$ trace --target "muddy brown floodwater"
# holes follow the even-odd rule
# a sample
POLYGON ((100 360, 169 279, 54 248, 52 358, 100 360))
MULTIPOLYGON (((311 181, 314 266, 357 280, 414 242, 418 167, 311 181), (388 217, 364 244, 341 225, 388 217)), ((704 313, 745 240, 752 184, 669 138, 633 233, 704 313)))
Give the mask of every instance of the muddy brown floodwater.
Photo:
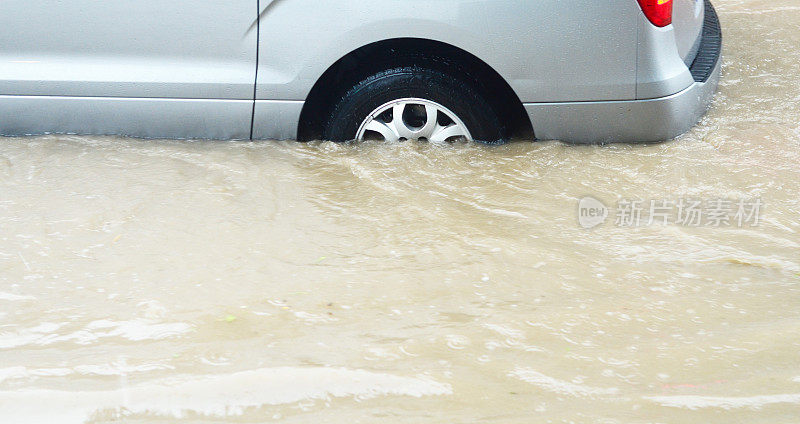
POLYGON ((178 423, 182 422, 389 423, 798 423, 800 417, 800 5, 794 0, 716 0, 726 35, 724 76, 713 109, 694 130, 677 140, 655 145, 570 146, 557 142, 516 142, 504 146, 458 145, 152 141, 109 137, 52 136, 1 140, 0 147, 0 418, 3 423, 178 423), (622 226, 615 224, 625 199, 761 201, 759 223, 692 226, 675 222, 622 226), (611 208, 607 223, 588 231, 578 224, 578 200, 588 195, 611 208))

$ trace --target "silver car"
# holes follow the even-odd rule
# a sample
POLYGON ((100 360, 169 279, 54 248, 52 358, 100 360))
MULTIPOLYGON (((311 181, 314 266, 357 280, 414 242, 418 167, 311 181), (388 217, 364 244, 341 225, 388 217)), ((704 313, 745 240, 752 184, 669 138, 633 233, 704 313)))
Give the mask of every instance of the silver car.
POLYGON ((707 0, 397 0, 166 0, 1 0, 0 5, 0 135, 19 135, 48 133, 115 134, 152 138, 390 140, 447 141, 457 139, 498 142, 520 137, 578 142, 651 141, 670 139, 688 130, 708 108, 720 73, 721 34, 716 12, 707 0))

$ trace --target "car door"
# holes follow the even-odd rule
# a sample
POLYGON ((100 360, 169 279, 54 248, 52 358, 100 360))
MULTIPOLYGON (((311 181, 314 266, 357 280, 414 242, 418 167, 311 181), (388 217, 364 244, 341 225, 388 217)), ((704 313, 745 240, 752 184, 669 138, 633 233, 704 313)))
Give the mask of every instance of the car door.
POLYGON ((7 134, 53 132, 86 133, 116 133, 149 137, 249 138, 254 97, 257 39, 257 0, 1 0, 0 5, 0 132, 7 134))

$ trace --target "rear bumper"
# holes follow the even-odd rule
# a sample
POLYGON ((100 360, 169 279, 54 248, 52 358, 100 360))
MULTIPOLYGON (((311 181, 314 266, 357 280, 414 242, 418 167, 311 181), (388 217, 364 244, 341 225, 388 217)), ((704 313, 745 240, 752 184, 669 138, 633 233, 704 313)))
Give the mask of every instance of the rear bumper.
POLYGON ((710 2, 706 0, 706 15, 701 43, 697 56, 689 69, 694 81, 690 86, 679 92, 665 97, 643 100, 551 103, 529 103, 524 106, 530 118, 537 139, 549 140, 554 139, 576 143, 643 142, 661 141, 677 137, 693 127, 705 113, 710 105, 716 90, 721 71, 722 36, 717 14, 710 2))

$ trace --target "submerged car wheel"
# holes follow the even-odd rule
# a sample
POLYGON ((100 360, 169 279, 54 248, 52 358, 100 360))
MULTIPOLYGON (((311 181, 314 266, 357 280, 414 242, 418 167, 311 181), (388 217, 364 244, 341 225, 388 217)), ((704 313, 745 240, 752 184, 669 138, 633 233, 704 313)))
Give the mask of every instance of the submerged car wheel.
POLYGON ((344 94, 334 108, 325 127, 325 138, 333 141, 366 140, 383 140, 389 142, 412 140, 442 142, 461 140, 500 143, 506 140, 505 129, 496 113, 474 85, 467 79, 438 70, 415 66, 395 68, 380 72, 366 78, 344 94))

